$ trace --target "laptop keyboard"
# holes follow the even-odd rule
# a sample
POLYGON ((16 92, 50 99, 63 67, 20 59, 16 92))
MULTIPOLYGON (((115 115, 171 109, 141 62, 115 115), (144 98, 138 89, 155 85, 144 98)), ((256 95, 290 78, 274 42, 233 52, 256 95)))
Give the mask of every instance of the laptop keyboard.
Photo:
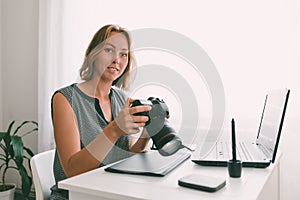
MULTIPOLYGON (((252 153, 256 151, 250 151, 254 148, 253 144, 244 142, 240 142, 236 144, 237 159, 246 161, 247 160, 252 161, 250 160, 259 159, 262 157, 260 154, 256 153, 252 153)), ((230 142, 222 141, 220 141, 215 144, 216 149, 216 158, 219 159, 226 159, 224 160, 232 159, 232 149, 231 144, 230 142)))
POLYGON ((230 154, 231 150, 230 152, 231 147, 230 149, 229 144, 228 142, 224 142, 220 141, 221 142, 217 142, 215 146, 216 148, 216 158, 219 159, 228 159, 230 158, 230 154))
POLYGON ((240 142, 239 144, 238 142, 237 149, 238 153, 241 160, 253 160, 253 156, 252 158, 250 151, 249 153, 249 148, 246 146, 250 146, 246 144, 248 143, 240 142))
POLYGON ((272 150, 262 145, 258 145, 261 150, 261 151, 267 156, 265 157, 272 158, 273 152, 272 150))

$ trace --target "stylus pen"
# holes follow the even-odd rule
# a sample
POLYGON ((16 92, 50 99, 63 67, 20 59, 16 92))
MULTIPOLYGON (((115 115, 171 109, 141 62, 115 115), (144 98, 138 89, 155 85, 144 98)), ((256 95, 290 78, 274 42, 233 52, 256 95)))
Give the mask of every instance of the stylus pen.
POLYGON ((233 118, 232 117, 231 125, 232 131, 231 129, 232 133, 232 160, 235 161, 236 159, 236 146, 235 131, 235 123, 233 118))

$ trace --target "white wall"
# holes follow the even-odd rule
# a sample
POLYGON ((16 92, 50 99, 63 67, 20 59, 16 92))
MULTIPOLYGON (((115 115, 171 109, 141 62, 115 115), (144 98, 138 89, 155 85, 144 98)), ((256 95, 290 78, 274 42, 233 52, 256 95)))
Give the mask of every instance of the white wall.
MULTIPOLYGON (((266 91, 270 89, 291 88, 291 95, 280 147, 283 153, 282 160, 281 177, 282 199, 294 199, 300 195, 298 188, 300 182, 294 177, 300 177, 299 167, 300 163, 297 153, 300 149, 297 143, 300 139, 297 133, 299 129, 300 85, 297 77, 300 73, 298 67, 300 63, 299 42, 299 14, 300 10, 298 2, 293 0, 264 0, 240 1, 236 0, 218 1, 190 1, 186 2, 167 0, 163 1, 155 0, 144 2, 137 0, 125 5, 123 1, 101 2, 96 0, 82 1, 65 0, 63 9, 62 34, 64 43, 61 51, 64 55, 63 66, 71 71, 76 70, 80 67, 85 49, 95 31, 103 25, 109 23, 115 23, 133 30, 141 28, 163 28, 179 32, 196 41, 208 54, 216 65, 224 84, 226 99, 226 112, 225 129, 229 126, 230 118, 235 116, 239 133, 251 134, 254 138, 257 130, 260 115, 266 91)), ((156 59, 155 55, 146 53, 145 57, 137 56, 142 63, 144 59, 152 59, 152 63, 172 63, 172 60, 165 61, 168 57, 156 59)), ((202 112, 202 116, 206 114, 202 112)))
MULTIPOLYGON (((298 188, 300 182, 295 178, 300 176, 299 170, 300 165, 297 152, 300 150, 297 142, 300 138, 298 134, 300 117, 299 113, 300 107, 300 85, 297 77, 300 73, 297 67, 300 63, 299 17, 300 9, 294 0, 261 1, 257 0, 244 2, 236 0, 222 1, 192 1, 187 5, 173 1, 160 1, 156 0, 144 2, 134 1, 132 5, 119 1, 105 2, 94 0, 85 1, 71 0, 64 0, 64 9, 66 17, 63 22, 64 35, 65 39, 63 50, 65 54, 64 66, 71 68, 72 73, 78 69, 81 64, 84 51, 94 32, 101 26, 107 23, 117 23, 131 29, 150 27, 163 28, 177 31, 191 38, 204 48, 215 64, 223 80, 227 102, 227 111, 226 115, 229 119, 233 115, 238 119, 239 127, 249 133, 257 130, 257 113, 261 108, 265 89, 287 87, 292 89, 290 104, 280 147, 283 153, 281 173, 282 199, 295 199, 300 196, 298 188)), ((2 74, 0 85, 0 109, 3 119, 2 130, 10 120, 37 119, 37 115, 38 29, 38 0, 2 0, 1 15, 1 55, 0 76, 2 74)), ((33 149, 36 150, 36 137, 29 142, 33 149)))
MULTIPOLYGON (((2 107, 0 107, 1 111, 1 122, 2 120, 1 130, 6 130, 9 123, 14 119, 18 124, 25 120, 33 120, 37 121, 37 93, 38 51, 38 0, 28 0, 24 1, 20 0, 1 0, 2 5, 1 10, 1 56, 2 60, 0 69, 2 73, 0 87, 2 84, 1 97, 2 107)), ((37 134, 32 134, 25 138, 25 145, 31 147, 34 152, 36 152, 36 148, 37 134)), ((11 179, 18 179, 12 176, 11 179)), ((12 173, 15 175, 18 173, 12 173)))

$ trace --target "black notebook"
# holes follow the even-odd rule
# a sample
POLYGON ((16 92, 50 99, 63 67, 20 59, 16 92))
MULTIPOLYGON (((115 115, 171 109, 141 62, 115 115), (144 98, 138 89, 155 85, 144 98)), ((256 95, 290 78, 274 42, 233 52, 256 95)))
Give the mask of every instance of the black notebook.
POLYGON ((140 153, 135 155, 116 163, 109 167, 105 168, 105 171, 109 172, 118 173, 133 174, 153 176, 164 176, 174 169, 190 157, 192 155, 188 152, 184 151, 180 151, 170 156, 162 156, 156 151, 149 151, 145 153, 140 153))

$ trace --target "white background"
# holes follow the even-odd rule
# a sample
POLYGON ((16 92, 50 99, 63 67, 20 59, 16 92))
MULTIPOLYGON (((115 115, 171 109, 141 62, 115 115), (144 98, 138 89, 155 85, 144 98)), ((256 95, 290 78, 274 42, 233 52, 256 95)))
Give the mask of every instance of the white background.
MULTIPOLYGON (((61 54, 61 72, 67 75, 69 79, 59 80, 64 84, 69 84, 79 79, 77 73, 82 61, 85 50, 94 33, 103 25, 110 23, 118 24, 131 30, 142 28, 162 28, 172 30, 185 35, 199 44, 207 53, 213 61, 222 79, 225 90, 226 100, 226 115, 228 119, 235 116, 237 124, 237 131, 254 135, 257 130, 258 121, 265 93, 268 89, 279 88, 291 88, 291 94, 280 147, 283 152, 281 174, 282 199, 294 199, 300 196, 299 186, 300 182, 295 177, 300 177, 298 153, 299 149, 298 142, 300 138, 297 134, 300 127, 299 123, 300 117, 300 85, 298 80, 300 59, 300 30, 300 7, 296 0, 264 0, 240 1, 236 0, 220 1, 174 1, 169 0, 161 1, 143 1, 133 0, 129 2, 121 1, 75 0, 64 0, 62 4, 62 20, 60 25, 62 46, 58 50, 61 54)), ((38 29, 38 1, 1 0, 1 57, 0 73, 1 77, 0 86, 0 122, 1 130, 5 129, 9 121, 13 119, 21 120, 30 118, 37 119, 38 29)), ((35 137, 28 143, 36 150, 35 137)), ((210 116, 209 109, 201 114, 204 118, 207 111, 210 116)), ((156 59, 155 55, 151 53, 150 58, 156 59)), ((138 60, 143 60, 142 54, 138 60)), ((204 94, 208 91, 202 88, 204 94)), ((225 124, 225 131, 229 124, 225 124)), ((165 64, 171 61, 161 63, 165 64)))

